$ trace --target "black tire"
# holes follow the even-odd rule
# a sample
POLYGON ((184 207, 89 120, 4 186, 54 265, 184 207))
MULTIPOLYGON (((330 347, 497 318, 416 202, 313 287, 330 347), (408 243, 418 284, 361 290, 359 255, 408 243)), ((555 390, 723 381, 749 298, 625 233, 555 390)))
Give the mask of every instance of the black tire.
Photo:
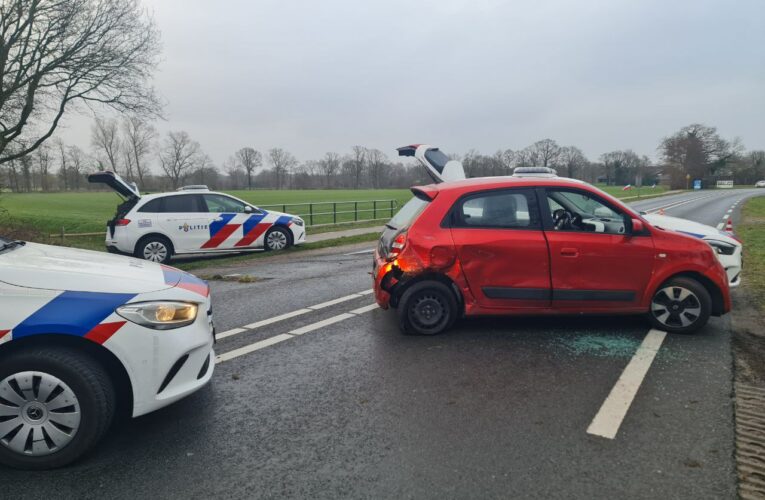
POLYGON ((423 281, 413 285, 404 292, 399 301, 397 311, 400 329, 406 334, 433 335, 440 333, 451 327, 456 319, 458 312, 457 302, 453 292, 445 284, 435 281, 423 281))
POLYGON ((169 239, 160 235, 150 235, 140 239, 135 248, 134 256, 140 259, 147 260, 163 264, 169 263, 174 252, 173 246, 169 239), (164 255, 159 247, 165 248, 164 255), (146 255, 155 255, 156 258, 149 257, 146 255))
MULTIPOLYGON (((0 464, 20 469, 37 470, 53 469, 67 465, 84 455, 98 443, 111 424, 115 414, 115 391, 109 376, 102 366, 87 356, 69 349, 35 348, 12 353, 0 360, 0 383, 10 377, 25 372, 34 372, 39 375, 52 376, 65 384, 74 394, 76 401, 70 408, 79 408, 79 427, 67 434, 74 436, 58 450, 46 442, 49 454, 36 456, 15 451, 0 436, 0 464)), ((35 400, 40 394, 40 384, 36 388, 35 400)))
POLYGON ((679 277, 670 279, 658 288, 654 294, 648 313, 649 320, 655 328, 671 333, 686 334, 694 333, 706 325, 711 313, 712 300, 708 291, 702 284, 691 278, 679 277))
POLYGON ((264 250, 269 251, 279 251, 288 249, 292 244, 292 236, 288 230, 280 226, 272 226, 265 234, 263 242, 264 250))

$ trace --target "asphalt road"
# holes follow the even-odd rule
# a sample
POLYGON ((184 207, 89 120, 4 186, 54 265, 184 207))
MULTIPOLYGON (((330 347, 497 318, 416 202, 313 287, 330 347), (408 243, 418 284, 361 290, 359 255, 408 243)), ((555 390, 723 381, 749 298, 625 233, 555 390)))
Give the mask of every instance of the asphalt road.
MULTIPOLYGON (((117 425, 96 452, 71 468, 35 474, 0 469, 4 498, 200 498, 204 497, 255 498, 500 498, 516 497, 735 498, 733 451, 732 366, 727 318, 713 318, 704 330, 693 336, 666 336, 614 439, 588 434, 588 428, 650 329, 641 318, 487 319, 460 321, 452 331, 436 337, 410 337, 399 334, 393 313, 369 308, 371 253, 367 244, 263 259, 231 271, 257 277, 255 283, 217 282, 212 283, 217 329, 226 335, 215 347, 222 359, 212 383, 199 393, 162 411, 117 425), (277 321, 267 321, 288 312, 294 316, 277 321), (239 330, 260 321, 262 326, 239 330)), ((641 211, 677 204, 665 213, 717 226, 726 214, 737 218, 740 203, 728 213, 735 202, 759 192, 750 189, 682 194, 633 203, 641 211)))

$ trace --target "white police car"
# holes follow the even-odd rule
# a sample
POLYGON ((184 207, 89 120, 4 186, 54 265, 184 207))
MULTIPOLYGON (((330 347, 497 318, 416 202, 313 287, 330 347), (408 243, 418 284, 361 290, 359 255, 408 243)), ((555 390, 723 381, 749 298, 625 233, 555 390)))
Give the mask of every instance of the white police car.
POLYGON ((117 408, 123 408, 135 417, 157 410, 201 388, 211 379, 214 367, 214 334, 208 284, 194 276, 160 264, 102 253, 0 239, 0 463, 18 468, 43 469, 63 466, 75 460, 97 443, 109 426, 117 408))
POLYGON ((299 217, 283 213, 261 209, 232 196, 207 190, 205 186, 194 186, 174 192, 147 195, 141 196, 137 188, 113 173, 108 171, 91 174, 88 179, 90 183, 103 183, 115 190, 125 201, 118 206, 115 216, 107 223, 106 246, 109 251, 127 253, 153 262, 167 263, 173 255, 196 253, 237 252, 253 249, 280 250, 305 242, 304 221, 299 217))

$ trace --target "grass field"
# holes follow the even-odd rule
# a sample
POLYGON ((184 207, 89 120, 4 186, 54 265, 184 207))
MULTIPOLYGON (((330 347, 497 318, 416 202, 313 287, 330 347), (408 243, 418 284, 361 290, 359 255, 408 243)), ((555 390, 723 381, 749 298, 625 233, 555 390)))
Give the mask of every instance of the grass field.
POLYGON ((743 217, 741 222, 736 228, 736 233, 744 243, 745 260, 743 285, 750 292, 750 296, 761 310, 765 310, 765 195, 748 200, 743 209, 743 217))
MULTIPOLYGON (((43 234, 59 233, 63 227, 67 233, 83 233, 104 231, 106 221, 112 217, 120 200, 117 195, 110 191, 102 192, 0 194, 0 209, 4 209, 15 225, 25 227, 43 234)), ((314 206, 314 214, 333 211, 335 202, 337 211, 348 213, 338 215, 336 221, 343 222, 376 218, 389 218, 391 209, 389 203, 378 203, 376 214, 372 200, 395 200, 394 206, 400 207, 412 196, 408 189, 384 189, 380 190, 277 190, 226 191, 231 194, 256 205, 303 216, 310 224, 308 208, 297 204, 325 202, 314 206)), ((618 186, 600 187, 616 197, 661 194, 663 188, 622 191, 618 186)), ((335 221, 332 215, 314 215, 313 224, 327 224, 335 221)))

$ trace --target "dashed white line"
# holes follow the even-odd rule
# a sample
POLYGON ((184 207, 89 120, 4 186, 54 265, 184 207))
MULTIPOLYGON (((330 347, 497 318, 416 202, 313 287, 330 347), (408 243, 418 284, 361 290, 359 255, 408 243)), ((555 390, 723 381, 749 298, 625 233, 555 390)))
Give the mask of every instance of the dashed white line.
POLYGON ((305 308, 293 311, 277 316, 269 318, 249 324, 244 326, 244 329, 250 330, 255 329, 275 323, 281 321, 308 313, 313 311, 311 309, 305 308))
POLYGON ((725 224, 726 223, 722 222, 720 223, 716 226, 718 230, 722 230, 724 228, 725 224))
POLYGON ((662 331, 651 329, 618 380, 588 428, 587 433, 609 439, 614 439, 651 365, 667 334, 662 331))
POLYGON ((291 335, 301 335, 345 320, 356 316, 348 313, 343 313, 317 322, 316 322, 288 332, 291 335))
POLYGON ((727 214, 723 216, 723 220, 728 220, 726 219, 730 218, 730 214, 727 214))
POLYGON ((293 336, 288 334, 281 334, 258 342, 225 353, 220 355, 216 356, 216 363, 220 363, 239 357, 284 341, 293 338, 293 336))
POLYGON ((221 339, 235 335, 243 332, 247 330, 246 328, 233 328, 233 329, 220 333, 216 333, 216 339, 220 340, 221 339))
POLYGON ((373 293, 375 291, 372 289, 368 289, 358 293, 360 295, 368 295, 373 293))
POLYGON ((312 306, 308 306, 308 309, 315 310, 323 309, 324 308, 357 298, 361 297, 361 294, 355 293, 353 294, 338 298, 312 306))
POLYGON ((733 209, 729 209, 727 212, 728 214, 729 212, 729 214, 733 212, 733 209))
POLYGON ((379 306, 375 303, 369 305, 358 308, 350 311, 350 314, 359 315, 379 308, 379 306))

